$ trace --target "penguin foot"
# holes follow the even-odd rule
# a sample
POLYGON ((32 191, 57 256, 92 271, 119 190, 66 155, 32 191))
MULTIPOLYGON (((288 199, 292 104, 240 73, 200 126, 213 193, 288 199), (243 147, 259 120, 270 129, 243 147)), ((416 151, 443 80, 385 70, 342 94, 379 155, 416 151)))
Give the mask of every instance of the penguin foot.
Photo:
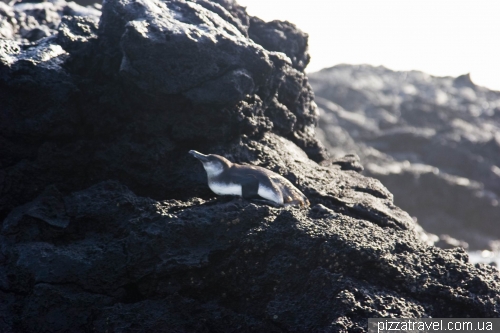
POLYGON ((310 204, 308 200, 305 201, 298 199, 287 202, 287 203, 284 204, 285 207, 292 206, 299 206, 302 208, 306 208, 311 205, 310 204))

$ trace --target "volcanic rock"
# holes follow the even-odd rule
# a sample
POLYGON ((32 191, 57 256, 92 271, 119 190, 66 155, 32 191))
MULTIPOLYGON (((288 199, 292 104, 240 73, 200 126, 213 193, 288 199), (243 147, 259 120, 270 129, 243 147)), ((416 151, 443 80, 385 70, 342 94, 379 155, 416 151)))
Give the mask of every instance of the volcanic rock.
MULTIPOLYGON (((314 135, 318 115, 310 85, 302 70, 309 58, 304 48, 292 46, 307 44, 306 36, 290 23, 270 24, 284 39, 272 51, 261 45, 272 35, 262 22, 256 28, 243 8, 230 1, 196 1, 119 0, 103 2, 101 15, 95 14, 98 7, 86 8, 62 1, 43 2, 44 12, 57 26, 40 21, 32 27, 51 33, 32 42, 14 20, 0 43, 0 299, 0 332, 157 332, 298 331, 365 332, 368 317, 494 317, 500 314, 498 270, 484 265, 472 266, 462 248, 445 250, 428 245, 413 218, 393 204, 393 195, 377 180, 362 176, 356 156, 330 160, 314 135), (191 149, 223 155, 231 161, 265 167, 286 177, 310 199, 311 208, 277 208, 242 199, 217 197, 209 190, 202 166, 187 153, 191 149)), ((1 16, 16 17, 35 15, 21 3, 5 8, 1 16)))
POLYGON ((397 72, 381 67, 340 65, 309 75, 321 113, 319 124, 321 138, 333 156, 340 157, 347 153, 356 153, 365 167, 365 174, 379 179, 394 195, 396 203, 417 218, 426 231, 436 234, 445 234, 468 243, 471 249, 497 249, 500 231, 496 224, 500 218, 500 120, 500 93, 473 84, 469 74, 456 77, 433 77, 421 72, 397 72))

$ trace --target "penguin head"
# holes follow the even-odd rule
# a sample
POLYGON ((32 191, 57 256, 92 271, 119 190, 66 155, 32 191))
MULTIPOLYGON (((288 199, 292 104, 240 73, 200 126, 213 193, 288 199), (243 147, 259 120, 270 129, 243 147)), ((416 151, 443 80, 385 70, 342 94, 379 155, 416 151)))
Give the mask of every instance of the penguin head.
POLYGON ((198 152, 194 150, 190 150, 189 153, 202 162, 204 168, 207 173, 208 178, 215 177, 219 175, 224 171, 231 167, 232 163, 224 157, 217 155, 213 154, 205 155, 198 152))

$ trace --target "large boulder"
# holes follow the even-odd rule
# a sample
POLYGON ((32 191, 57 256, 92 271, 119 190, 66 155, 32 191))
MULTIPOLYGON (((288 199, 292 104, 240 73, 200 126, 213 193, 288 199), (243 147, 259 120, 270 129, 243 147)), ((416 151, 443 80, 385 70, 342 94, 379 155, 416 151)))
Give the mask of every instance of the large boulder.
POLYGON ((303 70, 308 61, 306 36, 290 23, 264 23, 248 16, 243 8, 230 1, 190 1, 120 0, 103 2, 102 12, 62 1, 42 2, 45 13, 58 25, 33 24, 48 35, 31 41, 11 17, 35 15, 22 4, 2 7, 1 15, 8 18, 0 49, 0 311, 0 332, 116 332, 123 331, 164 332, 287 331, 366 331, 368 317, 441 317, 458 316, 491 317, 500 315, 498 273, 494 267, 468 264, 468 256, 462 249, 442 250, 424 241, 425 234, 408 214, 393 204, 393 195, 378 181, 358 174, 362 167, 353 155, 336 160, 328 159, 313 130, 318 116, 311 89, 303 70), (235 162, 263 166, 285 176, 309 198, 312 206, 306 209, 273 207, 241 199, 217 197, 208 189, 205 173, 200 163, 187 154, 190 149, 220 154, 235 162), (271 51, 263 45, 281 35, 271 51))

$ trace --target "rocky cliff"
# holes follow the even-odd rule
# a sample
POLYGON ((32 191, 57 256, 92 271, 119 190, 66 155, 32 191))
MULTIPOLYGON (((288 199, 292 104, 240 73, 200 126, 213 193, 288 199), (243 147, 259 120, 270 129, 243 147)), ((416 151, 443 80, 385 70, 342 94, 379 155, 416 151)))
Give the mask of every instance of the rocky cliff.
POLYGON ((381 67, 341 65, 309 75, 322 113, 319 127, 326 144, 336 156, 341 152, 354 152, 359 155, 366 169, 365 174, 381 180, 395 196, 395 202, 418 219, 419 223, 428 231, 441 235, 445 234, 461 240, 460 244, 475 249, 500 250, 500 229, 498 225, 500 214, 500 93, 475 85, 467 75, 456 77, 433 77, 421 72, 397 72, 381 67))
POLYGON ((288 22, 265 22, 247 15, 244 8, 231 1, 195 1, 115 0, 90 8, 58 0, 0 6, 0 221, 0 332, 213 332, 244 331, 273 332, 298 331, 365 332, 368 317, 492 317, 500 315, 500 282, 495 267, 468 264, 468 256, 462 249, 444 250, 429 245, 410 216, 393 204, 393 195, 377 180, 359 175, 360 165, 353 157, 330 160, 314 136, 318 114, 310 85, 303 71, 308 62, 307 35, 288 22), (249 201, 215 196, 207 187, 203 166, 186 153, 191 149, 223 155, 234 162, 264 166, 285 176, 310 198, 311 208, 276 208, 249 201))

